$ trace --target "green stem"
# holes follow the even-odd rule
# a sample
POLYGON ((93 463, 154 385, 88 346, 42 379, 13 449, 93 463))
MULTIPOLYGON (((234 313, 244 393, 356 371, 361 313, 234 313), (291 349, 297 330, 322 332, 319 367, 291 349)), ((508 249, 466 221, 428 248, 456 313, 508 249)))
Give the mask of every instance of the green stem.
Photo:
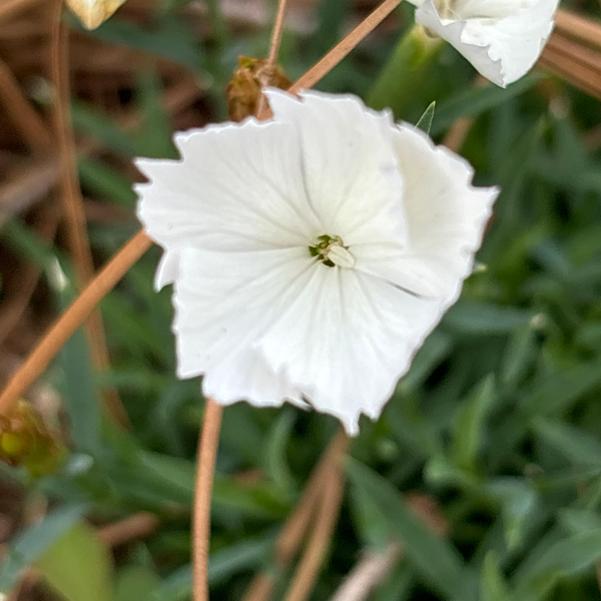
POLYGON ((375 109, 391 107, 396 115, 402 114, 410 102, 418 93, 417 88, 427 80, 428 71, 434 62, 442 45, 442 40, 430 37, 421 26, 416 25, 409 30, 401 37, 389 59, 381 71, 367 97, 367 104, 375 109))

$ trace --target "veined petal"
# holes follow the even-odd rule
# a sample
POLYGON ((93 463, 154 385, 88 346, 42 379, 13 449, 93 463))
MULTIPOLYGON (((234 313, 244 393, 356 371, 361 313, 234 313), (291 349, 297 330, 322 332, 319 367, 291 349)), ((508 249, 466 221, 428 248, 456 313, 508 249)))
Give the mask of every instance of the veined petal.
POLYGON ((277 373, 270 368, 260 350, 249 346, 244 346, 236 350, 224 361, 210 370, 203 379, 202 387, 205 397, 218 399, 220 404, 227 405, 244 400, 258 407, 276 407, 288 402, 305 409, 309 407, 302 399, 302 394, 288 379, 285 373, 277 373))
POLYGON ((377 278, 349 269, 330 268, 320 265, 318 269, 312 272, 310 281, 261 340, 260 347, 273 370, 285 372, 290 381, 294 383, 312 406, 318 410, 335 416, 342 421, 349 434, 357 434, 359 416, 363 413, 374 419, 378 417, 383 406, 392 394, 398 380, 406 371, 416 350, 437 319, 439 312, 438 301, 418 299, 377 278))
POLYGON ((457 0, 447 15, 442 16, 437 7, 437 0, 426 0, 416 9, 416 21, 448 41, 485 77, 500 86, 504 87, 525 75, 537 61, 553 28, 554 15, 560 0, 457 0))
POLYGON ((174 330, 177 336, 178 374, 184 378, 200 375, 223 362, 239 349, 253 344, 261 336, 265 329, 279 314, 283 306, 295 296, 309 277, 308 272, 316 267, 306 248, 294 248, 245 252, 222 252, 191 248, 181 250, 174 296, 175 313, 174 330))
POLYGON ((178 135, 175 139, 183 157, 179 161, 139 159, 137 165, 150 181, 136 186, 139 196, 138 215, 150 236, 168 250, 186 247, 199 247, 220 250, 250 251, 273 248, 283 248, 305 243, 321 228, 306 199, 303 180, 300 147, 294 127, 284 123, 260 123, 250 119, 244 123, 210 127, 178 135))
POLYGON ((306 249, 295 248, 250 252, 214 252, 197 249, 181 250, 174 299, 176 314, 173 326, 177 341, 178 375, 183 378, 204 374, 203 392, 223 404, 246 400, 257 406, 277 406, 287 401, 306 408, 300 392, 287 378, 285 374, 272 369, 256 346, 256 341, 284 307, 301 291, 315 266, 306 249))
POLYGON ((476 188, 471 185, 473 170, 468 163, 444 147, 434 145, 427 135, 410 125, 404 124, 396 128, 394 136, 396 150, 405 181, 406 193, 405 203, 408 223, 409 251, 399 256, 397 269, 423 281, 443 303, 445 309, 455 301, 461 289, 463 279, 471 273, 475 252, 480 245, 485 226, 490 217, 493 204, 498 194, 498 188, 476 188))
POLYGON ((276 121, 294 124, 302 147, 303 168, 308 199, 325 228, 323 233, 344 234, 346 245, 372 240, 376 237, 403 242, 405 235, 405 220, 402 201, 403 183, 398 170, 390 136, 392 121, 389 113, 377 113, 366 108, 356 97, 302 91, 300 99, 279 90, 268 90, 267 93, 276 121))

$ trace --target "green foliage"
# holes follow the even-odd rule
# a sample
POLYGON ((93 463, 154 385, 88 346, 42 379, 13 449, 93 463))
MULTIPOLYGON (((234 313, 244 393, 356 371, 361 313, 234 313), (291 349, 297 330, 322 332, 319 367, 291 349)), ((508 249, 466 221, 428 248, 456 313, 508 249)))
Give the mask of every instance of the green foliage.
POLYGON ((407 504, 403 502, 397 490, 386 481, 367 467, 355 462, 349 462, 348 472, 353 484, 363 490, 364 495, 369 497, 386 522, 391 536, 403 541, 406 554, 427 583, 434 589, 439 591, 451 599, 460 599, 467 588, 466 583, 470 581, 465 572, 466 570, 458 553, 450 544, 437 536, 414 514, 407 504))
POLYGON ((112 561, 109 550, 99 539, 97 534, 90 526, 78 523, 56 540, 36 562, 36 567, 47 583, 67 601, 113 601, 112 580, 112 561))
POLYGON ((85 508, 81 505, 65 505, 45 517, 42 521, 31 526, 20 534, 12 543, 7 555, 6 555, 0 568, 0 592, 7 593, 14 587, 19 577, 27 567, 38 561, 54 544, 80 520, 85 508))
MULTIPOLYGON (((587 148, 588 131, 599 122, 598 102, 537 71, 505 90, 473 83, 474 73, 454 51, 405 30, 371 36, 317 87, 321 89, 359 93, 375 106, 391 105, 397 118, 416 123, 439 140, 458 117, 474 120, 461 152, 475 167, 477 185, 499 185, 502 189, 474 274, 468 279, 461 298, 422 347, 377 425, 365 419, 346 466, 349 479, 339 525, 313 601, 328 600, 364 550, 383 550, 392 540, 403 543, 404 555, 373 595, 373 601, 588 601, 599 596, 593 569, 601 559, 601 176, 601 153, 587 148), (406 498, 416 491, 432 500, 449 530, 444 536, 434 534, 410 508, 406 498)), ((76 333, 44 377, 60 394, 72 453, 58 473, 30 483, 19 471, 3 467, 0 476, 23 483, 30 501, 45 493, 53 505, 47 517, 14 536, 0 570, 0 591, 9 591, 25 568, 36 564, 67 601, 184 600, 190 599, 190 507, 193 495, 195 450, 203 400, 197 382, 181 382, 175 378, 169 291, 156 294, 151 283, 159 253, 155 249, 141 260, 102 304, 113 362, 109 373, 94 374, 84 334, 76 333), (81 518, 84 514, 102 523, 142 510, 155 512, 162 522, 156 533, 116 553, 116 565, 81 518), (99 408, 102 388, 116 386, 132 420, 132 430, 126 433, 112 427, 99 408)), ((273 542, 283 520, 298 500, 309 473, 338 426, 332 418, 291 408, 258 410, 241 403, 225 410, 213 504, 213 532, 210 577, 215 600, 240 600, 253 572, 264 567, 274 570, 273 542)), ((114 117, 78 100, 72 114, 78 134, 103 148, 96 156, 77 157, 85 195, 133 212, 132 169, 122 168, 134 156, 174 157, 170 122, 161 102, 163 82, 150 65, 138 78, 132 101, 141 116, 137 128, 125 131, 114 117)), ((216 0, 208 3, 212 36, 206 39, 176 13, 185 0, 158 2, 156 15, 144 26, 115 17, 92 35, 170 60, 200 74, 213 113, 200 116, 214 120, 224 107, 222 92, 237 54, 266 48, 267 33, 231 32, 216 0)), ((2 230, 14 256, 40 265, 54 305, 63 307, 73 296, 69 265, 58 248, 41 242, 24 223, 13 219, 2 230)), ((317 26, 309 38, 287 31, 281 56, 288 73, 300 74, 344 29, 350 1, 323 1, 319 5, 317 26)), ((90 229, 97 256, 109 257, 135 226, 97 223, 90 229)))

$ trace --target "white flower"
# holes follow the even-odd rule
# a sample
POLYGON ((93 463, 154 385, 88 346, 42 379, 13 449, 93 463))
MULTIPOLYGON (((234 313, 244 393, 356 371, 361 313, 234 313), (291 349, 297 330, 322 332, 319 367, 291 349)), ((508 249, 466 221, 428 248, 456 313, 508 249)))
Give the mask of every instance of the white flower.
POLYGON ((114 14, 120 6, 124 4, 126 0, 67 0, 67 3, 71 9, 78 17, 87 29, 95 29, 114 14))
POLYGON ((409 369, 412 357, 447 308, 458 298, 464 278, 471 272, 474 252, 479 246, 497 189, 471 187, 472 170, 466 162, 443 147, 435 147, 426 135, 409 125, 394 125, 389 114, 370 111, 355 97, 306 92, 299 99, 277 90, 268 92, 275 119, 265 123, 250 119, 241 124, 214 125, 175 136, 183 160, 139 160, 137 164, 151 182, 139 185, 139 216, 149 233, 166 251, 157 273, 158 287, 174 281, 175 331, 177 340, 178 376, 185 378, 204 374, 203 392, 224 405, 245 399, 257 406, 279 406, 284 400, 337 416, 350 433, 356 433, 361 412, 375 420, 402 375, 409 369))
POLYGON ((416 21, 453 45, 476 69, 479 73, 496 84, 503 87, 521 78, 532 68, 538 59, 553 28, 555 12, 560 0, 409 0, 417 6, 416 21))

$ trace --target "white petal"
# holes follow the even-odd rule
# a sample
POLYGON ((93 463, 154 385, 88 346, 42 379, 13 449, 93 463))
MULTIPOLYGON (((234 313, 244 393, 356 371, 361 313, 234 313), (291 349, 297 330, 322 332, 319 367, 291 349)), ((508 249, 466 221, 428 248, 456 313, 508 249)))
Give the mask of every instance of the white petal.
POLYGON ((475 251, 480 245, 485 226, 490 217, 493 204, 498 194, 498 188, 476 188, 471 185, 473 171, 470 165, 461 158, 442 146, 436 147, 427 135, 412 126, 405 124, 398 127, 395 132, 395 145, 405 183, 405 208, 408 220, 409 240, 409 252, 399 257, 398 270, 405 271, 421 281, 425 289, 416 292, 428 295, 428 283, 433 294, 440 298, 444 310, 454 302, 459 294, 463 280, 472 272, 475 251))
POLYGON ((456 3, 456 11, 448 18, 442 17, 436 7, 436 0, 425 0, 416 11, 416 21, 448 41, 485 77, 500 86, 504 87, 525 75, 537 61, 552 30, 554 15, 560 0, 466 0, 456 3))
POLYGON ((306 247, 248 252, 215 252, 198 249, 185 249, 180 252, 179 271, 175 286, 174 302, 176 310, 174 325, 177 343, 178 375, 183 378, 204 374, 203 386, 205 394, 224 404, 247 400, 258 406, 270 406, 282 404, 286 399, 300 406, 306 406, 297 390, 284 375, 270 368, 254 344, 267 328, 303 288, 315 266, 306 247))
POLYGON ((165 251, 160 260, 155 275, 154 286, 157 291, 161 290, 164 286, 174 283, 176 281, 179 271, 179 264, 178 253, 175 251, 165 251))
POLYGON ((300 389, 311 405, 318 410, 339 417, 350 435, 357 433, 361 412, 374 419, 378 417, 383 406, 392 394, 399 378, 407 371, 414 353, 439 314, 438 302, 413 297, 382 280, 350 269, 330 268, 321 265, 313 272, 309 283, 262 339, 260 346, 273 369, 285 371, 291 381, 300 389))
POLYGON ((337 416, 351 434, 356 432, 361 412, 375 419, 393 391, 398 380, 407 370, 416 351, 447 309, 457 298, 464 279, 469 273, 496 195, 497 189, 476 189, 471 186, 472 171, 468 164, 444 148, 436 148, 426 135, 410 126, 401 126, 393 132, 395 147, 404 182, 408 235, 407 245, 393 242, 356 245, 351 249, 357 261, 354 269, 330 268, 320 265, 295 301, 268 331, 261 341, 260 346, 273 370, 285 370, 289 378, 318 410, 337 416))
POLYGON ((392 122, 389 112, 377 113, 368 109, 354 96, 331 95, 317 92, 303 92, 300 99, 279 90, 269 90, 267 93, 276 121, 294 123, 301 141, 305 180, 308 198, 325 227, 324 234, 343 235, 345 244, 350 245, 373 240, 375 236, 402 242, 405 236, 405 219, 402 206, 403 183, 398 171, 390 137, 392 122))
POLYGON ((221 405, 227 405, 244 400, 258 407, 273 407, 282 405, 286 401, 302 408, 309 407, 302 399, 300 391, 291 384, 285 373, 276 373, 268 365, 260 350, 251 347, 245 346, 232 353, 226 360, 212 368, 205 376, 202 383, 203 393, 206 397, 216 399, 221 405))
POLYGON ((283 303, 298 291, 308 277, 307 273, 314 265, 306 247, 248 252, 217 252, 200 249, 184 249, 180 251, 179 275, 175 283, 174 303, 176 310, 174 329, 177 335, 178 371, 180 377, 190 377, 205 373, 239 348, 253 343, 279 314, 283 303))
POLYGON ((141 159, 136 164, 151 182, 135 187, 139 195, 138 215, 149 234, 169 251, 186 246, 226 250, 253 250, 269 248, 283 248, 300 243, 304 244, 321 228, 307 203, 303 182, 300 149, 294 126, 282 123, 260 123, 250 119, 244 123, 215 126, 178 135, 175 139, 183 157, 180 161, 141 159))

